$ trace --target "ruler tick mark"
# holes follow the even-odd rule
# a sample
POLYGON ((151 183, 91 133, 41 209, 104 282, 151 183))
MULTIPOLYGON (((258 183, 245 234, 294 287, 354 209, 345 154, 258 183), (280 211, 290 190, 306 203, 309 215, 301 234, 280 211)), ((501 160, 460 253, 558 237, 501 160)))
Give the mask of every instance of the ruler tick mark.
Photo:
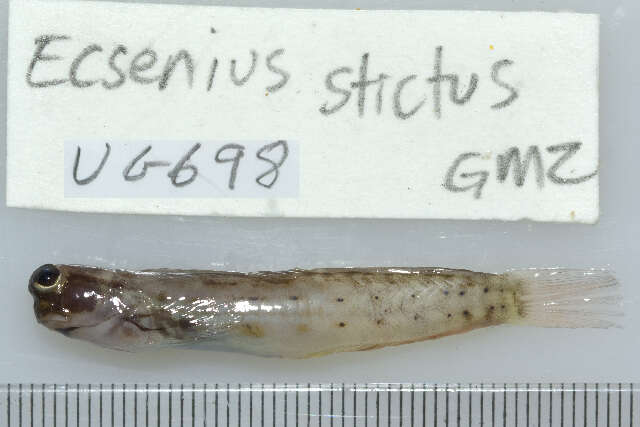
POLYGON ((514 400, 515 398, 514 409, 514 421, 515 427, 518 427, 518 385, 517 382, 514 386, 515 391, 515 395, 514 400))
POLYGON ((496 389, 495 384, 492 384, 491 405, 491 412, 492 426, 495 426, 495 399, 496 389))
POLYGON ((595 426, 597 427, 599 423, 599 395, 598 384, 595 384, 595 426))
POLYGON ((23 423, 22 418, 22 384, 19 384, 18 397, 19 404, 18 411, 18 426, 21 427, 22 427, 23 423))
POLYGON ((353 423, 354 427, 356 426, 356 420, 357 408, 356 410, 357 401, 356 388, 357 386, 354 382, 353 389, 353 423))
POLYGON ((308 383, 307 386, 307 394, 306 392, 307 398, 307 408, 306 413, 307 417, 307 427, 311 426, 310 425, 310 412, 311 390, 311 383, 308 383))
POLYGON ((330 385, 330 414, 329 412, 330 418, 330 427, 333 427, 333 423, 334 405, 333 399, 334 395, 334 386, 332 382, 330 385))
POLYGON ((484 426, 484 393, 483 386, 484 385, 480 384, 480 425, 481 427, 484 426))
POLYGON ((526 385, 526 427, 529 427, 530 419, 530 386, 528 382, 526 385))
POLYGON ((583 417, 584 427, 587 427, 587 385, 585 382, 584 386, 583 401, 583 417))
POLYGON ((434 404, 433 423, 434 427, 437 427, 438 423, 437 421, 438 409, 437 402, 438 404, 437 389, 438 388, 437 384, 434 384, 434 400, 433 398, 434 404))
POLYGON ((506 427, 507 413, 507 384, 505 383, 503 387, 503 409, 502 413, 503 423, 503 427, 506 427))
POLYGON ((88 422, 88 426, 90 427, 91 425, 92 419, 91 415, 92 409, 91 401, 92 393, 92 385, 88 383, 88 395, 87 402, 88 410, 87 408, 88 422))
POLYGON ((572 385, 572 427, 575 427, 576 423, 576 414, 575 410, 576 398, 576 385, 574 382, 572 385))
POLYGON ((423 385, 422 396, 422 427, 426 427, 427 412, 426 407, 426 391, 427 385, 425 384, 423 385))
POLYGON ((368 405, 369 389, 369 385, 367 384, 365 384, 364 399, 365 397, 365 407, 364 414, 365 427, 368 427, 368 417, 369 419, 368 412, 368 405))
POLYGON ((7 398, 6 402, 7 408, 6 416, 7 422, 7 426, 11 426, 11 385, 9 382, 7 385, 7 398))
POLYGON ((449 427, 449 385, 445 383, 445 423, 446 427, 449 427))
POLYGON ((403 411, 403 386, 404 385, 400 384, 399 389, 399 415, 398 413, 399 419, 400 427, 403 427, 403 420, 404 416, 403 411))
POLYGON ((30 385, 30 426, 34 426, 34 416, 33 418, 34 412, 34 385, 32 382, 30 385))
POLYGON ((345 385, 346 384, 342 383, 341 396, 341 413, 342 417, 341 422, 341 426, 344 427, 345 423, 345 385))
POLYGON ((229 427, 230 423, 230 394, 229 396, 230 390, 230 386, 228 382, 226 385, 226 394, 225 392, 226 400, 226 427, 229 427))
POLYGON ((552 384, 549 384, 549 425, 550 427, 553 426, 553 399, 552 384))
POLYGON ((561 427, 564 427, 564 401, 565 395, 564 388, 564 384, 561 384, 561 398, 560 411, 561 427))
POLYGON ((622 385, 620 382, 618 385, 618 423, 619 427, 622 427, 622 385))
POLYGON ((472 384, 469 384, 468 397, 468 421, 469 427, 471 427, 472 417, 472 391, 472 384))
POLYGON ((149 383, 145 384, 145 427, 149 426, 149 383))
POLYGON ((320 387, 319 386, 318 397, 318 423, 319 427, 322 427, 322 391, 320 387))

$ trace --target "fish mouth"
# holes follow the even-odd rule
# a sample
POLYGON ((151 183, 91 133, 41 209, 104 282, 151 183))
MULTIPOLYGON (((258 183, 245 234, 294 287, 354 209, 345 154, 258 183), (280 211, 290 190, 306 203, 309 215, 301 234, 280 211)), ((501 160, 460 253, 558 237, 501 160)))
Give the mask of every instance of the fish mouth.
POLYGON ((100 322, 83 324, 74 323, 72 319, 67 316, 55 313, 51 313, 41 316, 37 317, 38 322, 46 326, 47 328, 55 330, 65 334, 66 335, 71 332, 78 329, 83 328, 89 328, 98 326, 104 322, 100 322))
MULTIPOLYGON (((103 321, 89 324, 71 324, 72 321, 65 316, 58 314, 48 314, 37 320, 48 328, 56 331, 68 336, 73 332, 80 329, 88 329, 97 327, 112 319, 107 319, 103 321)), ((121 319, 124 323, 134 325, 140 332, 153 332, 162 330, 162 328, 149 328, 142 325, 133 318, 126 318, 121 319)))
POLYGON ((36 317, 38 322, 50 328, 55 329, 63 328, 68 327, 71 321, 65 316, 61 314, 53 313, 48 313, 44 314, 40 313, 36 310, 36 317))
POLYGON ((74 331, 78 329, 80 329, 81 328, 77 326, 75 327, 70 327, 60 328, 56 328, 56 331, 61 333, 66 336, 70 336, 70 334, 74 331))

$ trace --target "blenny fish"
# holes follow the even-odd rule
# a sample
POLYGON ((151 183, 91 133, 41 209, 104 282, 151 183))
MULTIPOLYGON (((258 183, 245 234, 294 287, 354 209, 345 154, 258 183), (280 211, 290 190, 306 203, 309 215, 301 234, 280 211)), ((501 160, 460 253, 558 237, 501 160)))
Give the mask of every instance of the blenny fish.
POLYGON ((609 319, 618 313, 617 280, 605 270, 534 269, 495 274, 440 268, 363 268, 300 270, 249 273, 206 271, 167 270, 124 271, 82 266, 46 264, 36 269, 27 285, 34 299, 34 310, 38 322, 69 337, 85 340, 114 350, 137 351, 172 346, 239 352, 262 356, 290 358, 305 358, 338 352, 368 350, 422 341, 470 331, 474 329, 505 324, 577 328, 606 328, 616 325, 609 319))

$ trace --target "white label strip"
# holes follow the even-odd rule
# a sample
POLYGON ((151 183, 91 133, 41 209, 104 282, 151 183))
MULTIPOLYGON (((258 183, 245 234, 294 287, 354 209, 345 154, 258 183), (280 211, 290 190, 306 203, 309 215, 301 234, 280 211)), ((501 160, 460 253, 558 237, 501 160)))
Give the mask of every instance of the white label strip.
POLYGON ((28 425, 47 426, 239 426, 302 426, 306 427, 339 426, 380 426, 467 427, 501 426, 505 427, 546 426, 552 427, 575 426, 635 426, 640 422, 638 387, 628 383, 590 384, 579 383, 543 384, 357 384, 201 384, 58 384, 54 385, 14 384, 0 385, 0 424, 8 427, 28 425))
MULTIPOLYGON (((36 0, 11 0, 10 9, 8 116, 7 202, 9 206, 79 211, 240 216, 417 218, 485 219, 595 222, 599 215, 598 184, 598 17, 593 15, 562 13, 310 10, 208 7, 92 2, 47 2, 36 0), (256 156, 261 146, 278 141, 295 142, 271 191, 254 183, 270 167, 269 161, 256 156), (203 144, 186 164, 198 168, 197 181, 181 187, 166 179, 184 154, 197 143, 203 144), (133 183, 122 183, 122 168, 150 144, 154 147, 130 172, 138 177, 145 161, 164 161, 133 183), (250 143, 240 159, 216 163, 215 154, 222 145, 250 143), (112 145, 109 159, 91 184, 77 185, 95 171, 108 141, 112 145), (69 155, 75 145, 87 144, 74 179, 69 155), (228 188, 229 171, 234 164, 237 170, 235 191, 228 188)), ((179 174, 185 180, 191 167, 179 174)), ((233 158, 232 149, 223 156, 233 158)))
POLYGON ((298 144, 294 141, 279 140, 256 142, 234 141, 212 142, 180 141, 139 141, 135 142, 93 141, 67 142, 65 146, 65 197, 135 197, 139 198, 162 197, 174 197, 213 198, 217 197, 290 198, 298 196, 298 144))

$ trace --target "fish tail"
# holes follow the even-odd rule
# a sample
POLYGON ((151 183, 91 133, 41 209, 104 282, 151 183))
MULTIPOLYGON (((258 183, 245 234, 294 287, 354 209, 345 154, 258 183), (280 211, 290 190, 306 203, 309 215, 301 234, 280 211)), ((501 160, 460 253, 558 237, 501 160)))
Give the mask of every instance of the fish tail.
POLYGON ((520 282, 522 291, 519 299, 520 315, 508 323, 533 326, 567 328, 603 328, 620 327, 615 320, 623 315, 619 283, 610 271, 603 270, 535 269, 509 271, 505 275, 509 278, 520 282))

